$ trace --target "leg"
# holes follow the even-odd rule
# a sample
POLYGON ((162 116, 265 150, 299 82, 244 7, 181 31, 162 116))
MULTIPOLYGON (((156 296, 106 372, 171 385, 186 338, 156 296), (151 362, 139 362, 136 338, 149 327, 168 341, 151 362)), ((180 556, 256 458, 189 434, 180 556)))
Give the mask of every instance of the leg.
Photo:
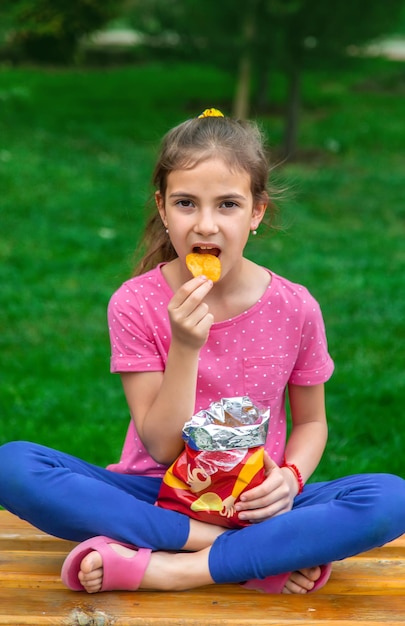
MULTIPOLYGON (((209 548, 193 553, 177 553, 153 552, 143 549, 135 550, 127 545, 113 543, 109 538, 97 537, 78 545, 66 559, 62 571, 62 579, 65 585, 75 590, 85 589, 88 593, 111 590, 135 590, 139 588, 151 590, 182 590, 214 583, 209 571, 208 561, 209 548)), ((321 568, 316 567, 300 572, 273 577, 269 585, 268 578, 265 585, 258 586, 256 581, 242 585, 249 589, 259 589, 269 593, 306 593, 325 584, 330 574, 330 568, 326 568, 321 577, 321 568)))
MULTIPOLYGON (((405 532, 405 481, 398 477, 387 475, 365 475, 350 477, 331 482, 307 486, 292 511, 258 524, 235 531, 228 531, 219 536, 211 547, 191 554, 170 554, 158 552, 153 554, 140 584, 141 589, 183 590, 213 583, 241 582, 255 578, 262 579, 285 572, 304 571, 307 579, 311 580, 310 568, 316 567, 320 564, 342 559, 383 544, 405 532)), ((103 560, 97 552, 93 552, 82 561, 82 570, 79 578, 89 591, 96 591, 100 589, 103 574, 103 560)), ((130 559, 134 552, 120 545, 113 548, 125 557, 130 559)))
POLYGON ((381 474, 351 476, 327 483, 308 485, 296 500, 293 510, 285 514, 277 516, 259 524, 244 528, 235 537, 235 530, 224 534, 215 541, 209 552, 209 565, 211 576, 217 583, 234 582, 256 578, 260 579, 283 572, 290 572, 346 558, 384 544, 405 533, 405 480, 396 476, 381 474))
MULTIPOLYGON (((127 544, 119 544, 106 537, 95 537, 82 543, 73 550, 66 559, 62 571, 62 579, 66 586, 77 591, 84 589, 89 593, 111 590, 135 590, 139 588, 158 590, 181 590, 213 584, 208 565, 209 549, 204 549, 191 553, 169 554, 165 552, 153 552, 143 549, 135 549, 127 544)), ((243 585, 248 589, 259 589, 268 593, 306 593, 323 586, 330 576, 330 566, 324 569, 316 567, 272 577, 266 580, 264 586, 261 581, 253 580, 243 585)), ((192 520, 198 530, 200 523, 192 520)))
MULTIPOLYGON (((189 535, 189 519, 185 516, 153 506, 158 494, 160 479, 117 474, 89 464, 74 457, 45 447, 23 442, 13 442, 0 447, 0 504, 18 516, 26 520, 47 533, 74 541, 82 541, 96 535, 108 535, 119 541, 156 549, 179 550, 185 545, 189 535)), ((194 550, 210 544, 216 538, 211 535, 210 542, 195 545, 194 550)))
POLYGON ((225 529, 191 520, 185 516, 153 506, 160 486, 160 479, 131 476, 113 473, 66 454, 39 445, 23 442, 14 442, 0 447, 0 504, 15 514, 50 534, 75 541, 83 541, 95 535, 107 535, 120 542, 157 549, 198 551, 210 545, 225 529), (133 520, 133 524, 128 524, 128 520, 133 520))

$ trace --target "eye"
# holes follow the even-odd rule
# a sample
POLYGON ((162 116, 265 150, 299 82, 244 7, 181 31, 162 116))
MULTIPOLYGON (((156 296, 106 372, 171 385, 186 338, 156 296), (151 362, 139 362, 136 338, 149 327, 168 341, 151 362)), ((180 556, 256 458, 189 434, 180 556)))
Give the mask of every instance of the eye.
POLYGON ((176 202, 176 205, 182 208, 190 208, 194 206, 192 201, 187 199, 181 199, 176 202))
POLYGON ((223 201, 220 206, 222 207, 220 208, 231 209, 240 205, 237 204, 237 203, 231 200, 226 200, 228 201, 223 201))

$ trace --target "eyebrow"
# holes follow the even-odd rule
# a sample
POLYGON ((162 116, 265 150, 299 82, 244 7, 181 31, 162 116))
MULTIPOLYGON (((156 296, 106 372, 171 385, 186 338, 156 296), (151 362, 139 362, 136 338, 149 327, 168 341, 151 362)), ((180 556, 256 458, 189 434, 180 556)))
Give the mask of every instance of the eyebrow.
MULTIPOLYGON (((217 201, 221 200, 225 200, 230 198, 235 199, 246 200, 246 196, 236 193, 231 192, 229 193, 220 195, 215 198, 217 201)), ((194 199, 198 197, 193 194, 186 191, 177 191, 179 192, 174 192, 168 195, 171 198, 182 198, 186 197, 194 199)))

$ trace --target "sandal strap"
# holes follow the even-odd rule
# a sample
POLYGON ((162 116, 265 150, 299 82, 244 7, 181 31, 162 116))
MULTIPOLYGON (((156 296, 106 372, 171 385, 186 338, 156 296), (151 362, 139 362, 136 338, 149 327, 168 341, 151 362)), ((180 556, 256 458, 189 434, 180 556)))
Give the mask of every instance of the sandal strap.
MULTIPOLYGON (((103 563, 103 581, 101 589, 103 591, 113 590, 130 591, 138 589, 144 576, 145 571, 151 558, 152 550, 144 548, 139 548, 133 557, 125 557, 117 553, 110 545, 110 543, 120 543, 113 540, 109 540, 104 543, 100 543, 97 550, 102 557, 103 563)), ((135 547, 125 544, 120 544, 132 549, 135 547)))

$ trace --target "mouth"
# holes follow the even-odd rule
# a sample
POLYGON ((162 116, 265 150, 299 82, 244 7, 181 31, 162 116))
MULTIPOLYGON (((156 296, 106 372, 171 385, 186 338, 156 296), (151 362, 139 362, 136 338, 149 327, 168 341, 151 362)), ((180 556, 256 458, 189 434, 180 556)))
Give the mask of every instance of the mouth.
POLYGON ((198 254, 210 254, 214 256, 219 257, 221 251, 218 247, 207 245, 199 245, 193 247, 193 253, 198 254))

